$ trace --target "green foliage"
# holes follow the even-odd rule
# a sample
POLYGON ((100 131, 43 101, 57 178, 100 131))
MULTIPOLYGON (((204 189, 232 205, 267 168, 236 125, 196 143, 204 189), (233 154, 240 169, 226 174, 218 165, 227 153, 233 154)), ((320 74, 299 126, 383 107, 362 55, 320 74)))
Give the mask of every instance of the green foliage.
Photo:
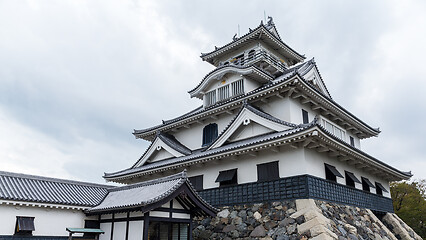
POLYGON ((404 181, 400 182, 395 182, 391 183, 391 194, 393 201, 393 206, 396 214, 406 223, 418 234, 425 239, 426 237, 426 180, 419 180, 421 181, 408 182, 404 181))

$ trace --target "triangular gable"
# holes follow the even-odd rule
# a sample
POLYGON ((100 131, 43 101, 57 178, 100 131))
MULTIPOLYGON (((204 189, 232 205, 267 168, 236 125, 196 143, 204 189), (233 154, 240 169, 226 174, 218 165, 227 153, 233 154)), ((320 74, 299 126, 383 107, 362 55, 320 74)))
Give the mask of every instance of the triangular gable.
POLYGON ((165 143, 161 138, 157 136, 153 142, 144 154, 133 167, 134 169, 143 165, 147 162, 153 162, 165 159, 172 157, 180 157, 185 155, 177 151, 165 143))
MULTIPOLYGON (((238 138, 238 134, 244 131, 250 131, 254 127, 248 125, 252 124, 256 124, 262 126, 257 128, 258 132, 251 136, 252 137, 265 133, 269 132, 276 131, 276 132, 286 130, 292 128, 277 121, 274 121, 254 112, 254 108, 249 105, 246 105, 232 122, 224 131, 211 145, 208 150, 222 146, 227 140, 234 141, 241 139, 246 138, 246 136, 240 135, 238 138)), ((268 115, 269 117, 273 118, 272 116, 268 115)))
POLYGON ((317 67, 314 61, 311 62, 306 65, 308 66, 304 66, 299 69, 299 71, 304 79, 318 90, 320 91, 326 96, 331 99, 331 97, 324 83, 317 67))
POLYGON ((229 137, 227 141, 230 142, 234 142, 246 139, 251 137, 265 134, 273 132, 275 132, 275 130, 271 129, 260 124, 254 121, 250 121, 250 123, 246 125, 244 123, 238 127, 236 131, 229 137))

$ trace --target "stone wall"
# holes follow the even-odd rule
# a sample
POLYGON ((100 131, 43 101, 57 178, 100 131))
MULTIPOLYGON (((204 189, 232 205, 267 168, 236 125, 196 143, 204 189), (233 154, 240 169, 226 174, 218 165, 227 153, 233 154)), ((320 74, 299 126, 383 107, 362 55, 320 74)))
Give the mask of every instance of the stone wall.
POLYGON ((314 239, 360 240, 369 239, 386 240, 409 239, 419 240, 418 236, 411 229, 411 235, 405 224, 401 224, 400 219, 395 217, 394 214, 386 214, 392 217, 392 225, 388 223, 384 224, 369 210, 356 207, 321 201, 310 199, 299 199, 301 200, 244 205, 221 207, 219 212, 215 218, 201 218, 195 219, 196 224, 193 233, 194 240, 203 239, 242 239, 283 240, 314 239), (386 225, 393 226, 391 232, 386 225), (401 228, 405 229, 405 233, 401 233, 401 228), (398 220, 399 226, 394 222, 398 220), (395 230, 400 231, 398 235, 395 230))

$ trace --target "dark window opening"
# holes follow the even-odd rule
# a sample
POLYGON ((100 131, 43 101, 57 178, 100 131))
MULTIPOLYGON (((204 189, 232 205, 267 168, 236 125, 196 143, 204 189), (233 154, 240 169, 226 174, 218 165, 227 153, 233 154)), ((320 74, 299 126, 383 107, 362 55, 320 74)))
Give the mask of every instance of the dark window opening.
POLYGON ((32 231, 36 230, 35 229, 34 222, 34 217, 29 217, 17 216, 16 218, 15 235, 28 236, 32 236, 32 231))
POLYGON ((237 180, 237 169, 230 169, 232 170, 220 171, 218 176, 215 182, 219 182, 220 183, 220 187, 226 186, 230 186, 235 185, 238 183, 237 180))
POLYGON ((383 196, 383 192, 388 192, 385 187, 381 184, 377 182, 375 184, 376 190, 376 194, 383 196))
POLYGON ((355 187, 355 183, 361 183, 361 180, 360 182, 353 173, 345 171, 345 175, 346 185, 348 186, 355 187))
POLYGON ((203 128, 203 133, 202 146, 205 146, 211 143, 217 138, 218 134, 218 127, 216 123, 211 123, 203 128))
POLYGON ((249 50, 248 57, 249 61, 254 59, 255 50, 251 50, 250 52, 249 50))
POLYGON ((267 181, 279 179, 279 174, 278 161, 273 161, 275 162, 271 162, 262 164, 258 164, 257 167, 258 182, 265 181, 267 181))
POLYGON ((194 188, 194 189, 198 191, 203 190, 203 175, 197 175, 199 176, 190 177, 188 178, 190 182, 194 188))
POLYGON ((151 221, 149 222, 148 233, 148 239, 151 240, 170 240, 168 239, 177 240, 189 240, 189 223, 183 223, 161 222, 151 221))
POLYGON ((362 185, 363 190, 369 192, 370 192, 370 188, 373 187, 371 188, 375 188, 375 187, 367 178, 363 177, 361 177, 362 185))
POLYGON ((305 124, 309 123, 309 121, 308 112, 306 110, 302 109, 303 124, 305 124))
POLYGON ((337 182, 337 177, 339 177, 343 178, 343 174, 342 176, 340 173, 335 167, 328 164, 325 164, 325 167, 326 179, 335 182, 337 182))
POLYGON ((354 139, 351 135, 350 137, 350 145, 353 147, 355 147, 354 139))
POLYGON ((240 55, 236 57, 233 59, 233 63, 236 65, 243 65, 244 63, 244 54, 243 54, 241 55, 240 55))

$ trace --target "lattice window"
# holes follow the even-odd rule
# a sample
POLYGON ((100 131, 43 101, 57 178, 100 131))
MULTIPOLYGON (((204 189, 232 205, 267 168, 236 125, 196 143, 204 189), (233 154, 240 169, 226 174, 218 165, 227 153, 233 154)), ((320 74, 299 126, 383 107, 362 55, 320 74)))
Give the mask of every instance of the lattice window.
POLYGON ((216 91, 214 90, 212 91, 211 91, 205 94, 204 98, 205 102, 205 106, 209 106, 215 104, 216 102, 216 91))
POLYGON ((244 94, 244 88, 243 79, 236 81, 231 84, 232 86, 232 96, 236 96, 242 94, 244 94))
POLYGON ((230 97, 229 94, 229 85, 228 85, 218 88, 218 101, 221 101, 229 98, 230 97))

